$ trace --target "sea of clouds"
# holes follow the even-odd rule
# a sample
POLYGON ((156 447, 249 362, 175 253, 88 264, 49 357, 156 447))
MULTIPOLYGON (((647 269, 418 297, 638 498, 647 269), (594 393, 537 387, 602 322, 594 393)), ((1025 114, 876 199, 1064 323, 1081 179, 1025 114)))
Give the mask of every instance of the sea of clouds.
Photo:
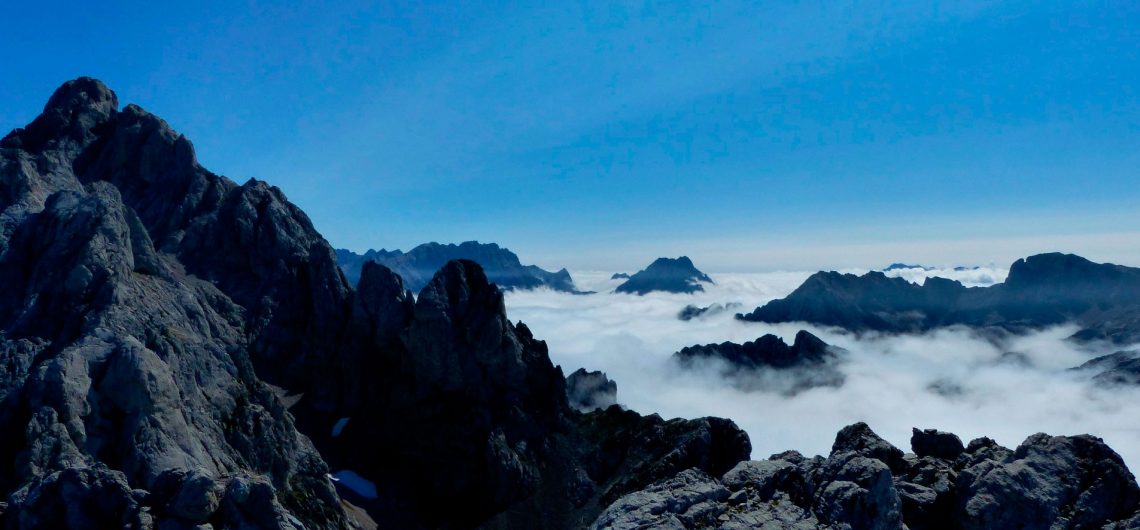
MULTIPOLYGON (((545 290, 509 292, 506 297, 509 317, 527 323, 537 337, 548 343, 552 360, 568 373, 580 367, 606 372, 618 385, 617 403, 644 414, 657 413, 666 418, 712 416, 730 417, 751 435, 754 459, 793 448, 807 455, 827 454, 837 432, 846 425, 863 420, 890 442, 907 451, 912 427, 947 429, 966 441, 985 435, 1012 449, 1036 431, 1057 435, 1088 433, 1104 438, 1136 471, 1140 463, 1140 388, 1096 388, 1088 374, 1068 370, 1094 357, 1120 348, 1080 348, 1065 340, 1076 328, 1063 326, 1021 336, 996 338, 963 328, 943 329, 920 335, 854 335, 836 329, 800 324, 767 324, 736 321, 732 316, 792 292, 810 272, 781 272, 746 274, 709 274, 717 283, 694 295, 657 293, 641 296, 611 293, 622 280, 609 280, 611 272, 574 272, 577 287, 598 292, 592 295, 573 295, 545 290), (843 386, 815 388, 790 396, 778 391, 744 391, 724 380, 717 365, 685 371, 669 360, 672 354, 685 346, 729 341, 741 343, 772 332, 790 343, 798 330, 806 329, 832 345, 847 349, 838 368, 847 376, 843 386), (678 320, 677 313, 688 304, 703 306, 736 302, 741 308, 687 321, 678 320)), ((990 267, 970 271, 905 269, 888 273, 918 282, 931 275, 951 277, 971 286, 985 286, 1004 280, 1007 271, 990 267)), ((780 374, 761 375, 778 379, 780 374)))

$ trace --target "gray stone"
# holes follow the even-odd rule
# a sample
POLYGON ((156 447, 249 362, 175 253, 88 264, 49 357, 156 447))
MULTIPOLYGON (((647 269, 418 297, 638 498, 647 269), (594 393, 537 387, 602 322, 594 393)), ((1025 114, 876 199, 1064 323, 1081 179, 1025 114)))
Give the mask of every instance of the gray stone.
POLYGON ((1057 527, 1074 528, 1098 528, 1111 522, 1127 518, 1135 512, 1140 499, 1140 489, 1118 455, 1097 438, 1085 435, 1070 437, 1038 434, 1031 436, 1003 460, 979 462, 962 470, 958 477, 959 509, 964 529, 1003 528, 1043 529, 1057 527))
POLYGON ((691 528, 711 525, 726 508, 721 502, 729 498, 728 490, 704 473, 697 470, 687 470, 673 477, 654 484, 642 490, 623 496, 611 504, 591 526, 595 529, 630 530, 645 528, 691 528))

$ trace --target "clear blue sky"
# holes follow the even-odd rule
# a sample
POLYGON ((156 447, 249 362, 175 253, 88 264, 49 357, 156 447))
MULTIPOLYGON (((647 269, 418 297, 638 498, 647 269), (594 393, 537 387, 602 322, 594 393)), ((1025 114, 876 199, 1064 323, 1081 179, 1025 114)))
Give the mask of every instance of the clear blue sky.
POLYGON ((1140 5, 1135 2, 883 2, 739 3, 562 3, 545 5, 467 2, 344 2, 290 8, 266 2, 188 2, 159 7, 157 2, 15 2, 0 15, 0 129, 28 123, 60 82, 83 74, 102 78, 127 102, 139 103, 190 137, 204 166, 242 182, 254 176, 282 187, 335 246, 406 248, 425 241, 497 240, 531 262, 550 267, 627 269, 643 265, 657 255, 688 254, 706 270, 874 266, 897 260, 985 264, 1039 251, 1069 250, 1140 266, 1140 5))

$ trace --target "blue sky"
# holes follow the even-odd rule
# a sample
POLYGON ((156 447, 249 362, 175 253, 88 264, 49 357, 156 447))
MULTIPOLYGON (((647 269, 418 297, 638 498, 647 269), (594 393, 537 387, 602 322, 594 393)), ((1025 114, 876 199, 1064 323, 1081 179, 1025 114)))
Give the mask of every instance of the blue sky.
POLYGON ((1133 2, 760 3, 500 3, 360 2, 317 3, 205 2, 169 7, 147 2, 46 2, 6 6, 0 22, 0 129, 30 122, 57 85, 80 74, 101 77, 126 102, 135 102, 163 117, 195 143, 201 163, 242 183, 252 176, 276 184, 307 212, 334 246, 406 248, 425 241, 494 240, 544 267, 630 269, 663 255, 686 254, 711 271, 876 266, 899 260, 941 264, 1000 263, 1034 252, 1064 250, 1140 266, 1140 7, 1133 2))

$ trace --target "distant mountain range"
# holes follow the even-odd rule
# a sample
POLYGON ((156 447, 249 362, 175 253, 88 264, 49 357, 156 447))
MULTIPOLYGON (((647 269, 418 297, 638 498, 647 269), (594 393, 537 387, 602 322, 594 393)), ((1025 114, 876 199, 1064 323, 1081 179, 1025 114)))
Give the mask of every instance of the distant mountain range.
POLYGON ((1032 256, 1013 263, 1006 282, 988 287, 965 287, 957 281, 934 277, 919 285, 875 271, 859 276, 834 272, 817 272, 785 298, 772 301, 747 314, 737 315, 742 320, 772 323, 797 321, 839 327, 854 331, 917 332, 952 325, 999 328, 1016 331, 1072 322, 1083 327, 1073 338, 1085 340, 1108 340, 1121 344, 1140 341, 1140 269, 1111 264, 1098 264, 1071 254, 1052 253, 1032 256))
MULTIPOLYGON (((925 271, 933 271, 938 269, 934 267, 930 267, 922 265, 900 263, 896 262, 891 264, 882 270, 884 272, 888 272, 898 270, 904 270, 919 269, 925 271)), ((981 269, 977 266, 968 267, 963 266, 956 266, 951 269, 957 272, 962 272, 981 269)))
POLYGON ((451 260, 467 259, 481 264, 489 280, 505 290, 546 287, 554 290, 572 293, 581 293, 575 287, 569 272, 564 268, 556 272, 550 272, 533 265, 522 265, 516 254, 493 243, 480 243, 475 240, 457 244, 428 243, 420 245, 405 253, 399 250, 370 250, 361 255, 345 249, 336 249, 337 261, 351 284, 355 285, 359 280, 363 264, 372 261, 382 264, 398 274, 410 290, 417 291, 423 288, 440 268, 451 260))
POLYGON ((710 277, 696 268, 691 260, 686 255, 675 259, 665 258, 658 258, 645 269, 630 276, 628 280, 617 287, 614 292, 643 295, 656 291, 676 293, 692 293, 705 290, 701 283, 714 283, 710 277))

